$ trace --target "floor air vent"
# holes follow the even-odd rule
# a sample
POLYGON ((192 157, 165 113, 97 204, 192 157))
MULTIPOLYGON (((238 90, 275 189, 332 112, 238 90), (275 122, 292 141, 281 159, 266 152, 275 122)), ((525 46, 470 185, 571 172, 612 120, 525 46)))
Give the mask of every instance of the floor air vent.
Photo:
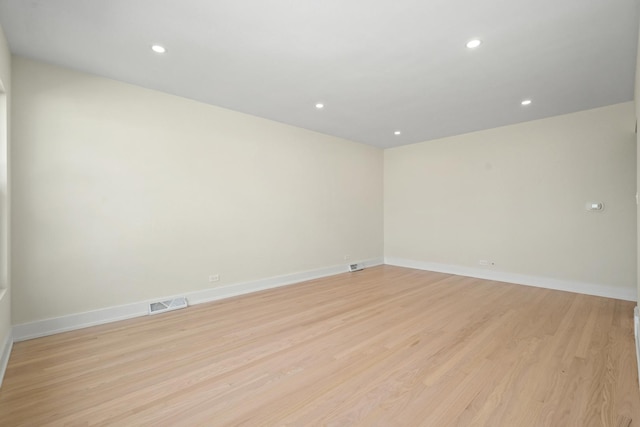
POLYGON ((361 263, 356 263, 354 264, 350 264, 349 267, 349 271, 352 272, 359 271, 364 269, 364 265, 361 263))
POLYGON ((185 297, 180 297, 169 300, 149 303, 149 314, 156 314, 160 313, 174 310, 187 307, 187 301, 185 297))

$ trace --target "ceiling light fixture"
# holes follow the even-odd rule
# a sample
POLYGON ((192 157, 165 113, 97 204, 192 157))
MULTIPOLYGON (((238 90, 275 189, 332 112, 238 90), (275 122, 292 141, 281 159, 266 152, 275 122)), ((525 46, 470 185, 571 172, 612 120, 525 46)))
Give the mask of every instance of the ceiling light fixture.
POLYGON ((324 108, 324 104, 322 103, 319 103, 315 104, 315 106, 317 109, 321 109, 324 108))
POLYGON ((476 48, 481 45, 482 41, 478 39, 474 39, 467 42, 466 47, 470 49, 472 49, 476 48))
POLYGON ((397 130, 398 131, 394 131, 394 135, 401 135, 401 131, 397 130))
POLYGON ((157 45, 152 45, 151 49, 155 52, 161 54, 166 52, 166 48, 160 45, 155 44, 157 45))
POLYGON ((521 102, 521 105, 526 106, 530 105, 532 102, 532 100, 530 99, 526 99, 521 102))

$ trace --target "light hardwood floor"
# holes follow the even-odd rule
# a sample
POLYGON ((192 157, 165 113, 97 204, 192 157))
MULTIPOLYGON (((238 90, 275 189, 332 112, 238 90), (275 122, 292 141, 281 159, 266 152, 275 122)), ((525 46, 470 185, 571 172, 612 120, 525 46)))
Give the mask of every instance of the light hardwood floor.
POLYGON ((92 425, 211 426, 331 425, 340 426, 640 426, 640 399, 635 361, 632 316, 635 303, 388 266, 383 266, 175 311, 23 342, 15 344, 0 396, 0 426, 92 425))

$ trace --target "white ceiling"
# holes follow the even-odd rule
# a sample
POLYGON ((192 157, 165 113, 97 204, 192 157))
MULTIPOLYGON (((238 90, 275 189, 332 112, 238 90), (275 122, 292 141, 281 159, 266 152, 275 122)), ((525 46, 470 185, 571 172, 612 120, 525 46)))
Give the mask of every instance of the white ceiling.
POLYGON ((321 132, 381 147, 392 147, 632 100, 638 25, 637 0, 193 0, 0 0, 0 22, 14 53, 321 132), (465 43, 475 37, 484 42, 477 50, 466 49, 465 43), (166 46, 167 53, 159 56, 149 49, 154 42, 166 46), (527 108, 519 104, 525 97, 534 100, 527 108), (318 101, 327 105, 322 111, 313 107, 318 101))

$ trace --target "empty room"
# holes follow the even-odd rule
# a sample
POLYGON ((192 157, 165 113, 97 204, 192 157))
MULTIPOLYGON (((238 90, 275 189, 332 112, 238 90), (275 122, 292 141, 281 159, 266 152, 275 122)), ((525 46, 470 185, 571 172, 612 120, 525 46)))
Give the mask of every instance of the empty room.
POLYGON ((636 0, 442 1, 183 0, 0 0, 0 426, 640 426, 638 275, 638 118, 640 111, 638 52, 640 5, 636 0))

